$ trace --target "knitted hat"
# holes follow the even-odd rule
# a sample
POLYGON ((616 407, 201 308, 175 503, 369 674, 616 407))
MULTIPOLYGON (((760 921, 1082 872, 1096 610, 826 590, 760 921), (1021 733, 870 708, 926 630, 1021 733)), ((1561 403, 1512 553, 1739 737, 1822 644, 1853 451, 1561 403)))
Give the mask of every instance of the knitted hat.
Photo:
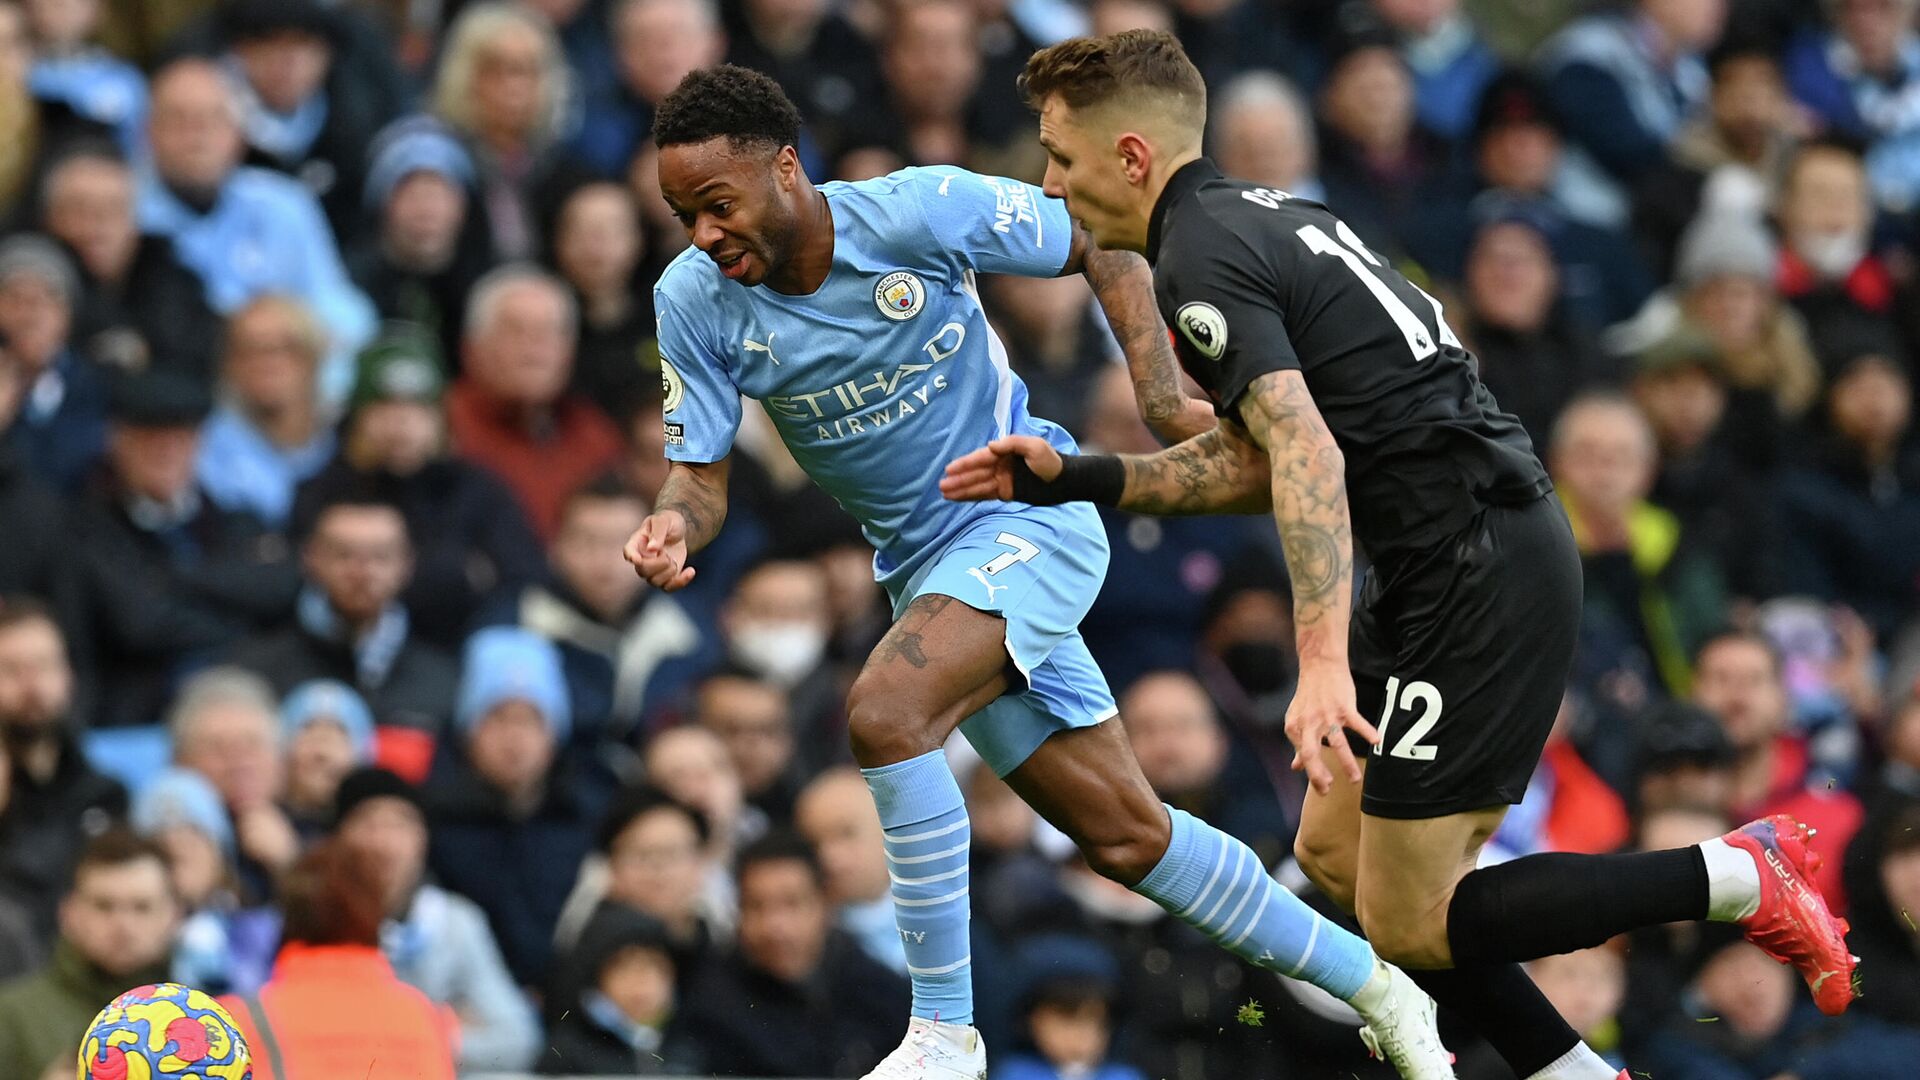
POLYGON ((474 184, 475 172, 471 157, 455 136, 437 120, 425 115, 403 118, 390 125, 376 137, 369 159, 370 163, 363 193, 365 203, 370 207, 383 207, 401 182, 416 172, 432 172, 463 188, 469 188, 474 184))
POLYGON ((211 393, 203 384, 188 376, 168 371, 155 371, 121 375, 113 379, 109 392, 108 415, 115 422, 137 428, 170 428, 197 427, 208 417, 212 407, 211 393))
POLYGON ((1776 245, 1760 222, 1750 215, 1736 212, 1717 212, 1700 216, 1683 233, 1678 250, 1676 279, 1684 288, 1722 277, 1745 277, 1771 282, 1776 271, 1778 256, 1776 245))
POLYGON ((457 730, 467 735, 484 716, 506 701, 523 700, 533 705, 542 716, 556 741, 565 741, 571 731, 572 721, 569 696, 558 650, 546 638, 517 627, 502 626, 484 629, 471 636, 466 647, 456 718, 457 730))
POLYGON ((165 770, 138 793, 131 806, 130 819, 135 831, 149 837, 178 824, 192 827, 215 841, 229 856, 233 853, 235 840, 231 821, 219 794, 208 780, 199 773, 188 769, 175 767, 165 770))
POLYGON ((358 808, 373 799, 387 797, 403 800, 425 816, 423 799, 418 789, 396 774, 383 768, 373 767, 362 767, 351 772, 343 778, 336 792, 334 804, 333 827, 335 831, 358 808))
POLYGON ((60 295, 64 303, 70 306, 75 303, 79 291, 78 276, 71 259, 59 245, 44 236, 32 234, 19 234, 0 242, 0 284, 17 274, 28 273, 38 277, 60 295))
POLYGON ((356 410, 372 402, 399 400, 438 404, 446 387, 439 347, 425 329, 410 323, 394 322, 383 326, 378 336, 361 350, 356 359, 356 374, 349 400, 349 409, 356 410))
POLYGON ((370 760, 373 752, 374 722, 366 703, 354 689, 336 680, 316 679, 297 685, 283 701, 280 712, 284 744, 289 744, 311 723, 328 720, 337 723, 346 730, 354 749, 356 760, 362 762, 370 760))

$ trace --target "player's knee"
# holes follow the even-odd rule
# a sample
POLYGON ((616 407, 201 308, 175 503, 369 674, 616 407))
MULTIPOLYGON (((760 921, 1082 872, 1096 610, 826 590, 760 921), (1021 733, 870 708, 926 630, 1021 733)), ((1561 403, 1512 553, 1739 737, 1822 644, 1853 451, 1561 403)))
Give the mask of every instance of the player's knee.
POLYGON ((873 768, 908 760, 940 747, 944 741, 934 717, 902 695, 888 693, 886 687, 864 675, 854 683, 848 698, 848 732, 854 758, 862 767, 873 768))
POLYGON ((1138 885, 1159 863, 1166 853, 1171 839, 1170 825, 1163 813, 1130 815, 1123 820, 1108 823, 1097 834, 1075 837, 1091 869, 1103 876, 1131 888, 1138 885))
POLYGON ((1304 829, 1296 835, 1293 848, 1296 860, 1307 877, 1326 895, 1345 910, 1352 911, 1355 905, 1356 873, 1354 854, 1349 845, 1337 842, 1338 838, 1329 837, 1304 829))
POLYGON ((1380 958, 1405 969, 1430 970, 1451 968, 1452 959, 1446 931, 1444 911, 1435 912, 1410 910, 1400 905, 1369 902, 1369 898, 1363 894, 1359 898, 1357 915, 1368 940, 1380 958))

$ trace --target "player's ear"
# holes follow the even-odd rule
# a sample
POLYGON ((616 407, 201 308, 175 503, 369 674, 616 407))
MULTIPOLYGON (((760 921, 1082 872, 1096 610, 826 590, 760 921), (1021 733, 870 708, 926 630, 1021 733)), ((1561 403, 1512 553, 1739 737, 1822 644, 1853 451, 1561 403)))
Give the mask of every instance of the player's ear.
POLYGON ((790 145, 784 145, 776 154, 776 176, 782 190, 791 191, 796 185, 800 170, 800 166, 796 148, 790 145))
POLYGON ((1150 170, 1154 156, 1153 147, 1143 136, 1136 132, 1129 131, 1119 135, 1116 141, 1116 147, 1121 159, 1123 169, 1129 184, 1138 186, 1144 182, 1150 170))

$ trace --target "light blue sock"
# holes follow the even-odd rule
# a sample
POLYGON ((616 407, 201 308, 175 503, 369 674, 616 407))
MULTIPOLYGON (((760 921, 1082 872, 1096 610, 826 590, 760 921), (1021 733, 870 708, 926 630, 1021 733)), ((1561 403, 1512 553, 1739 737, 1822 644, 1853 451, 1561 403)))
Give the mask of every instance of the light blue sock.
POLYGON ((970 826, 961 792, 942 752, 937 750, 900 763, 862 771, 875 798, 885 836, 887 860, 898 928, 904 943, 912 988, 913 1016, 961 1025, 973 1023, 973 997, 971 981, 969 873, 970 826))
POLYGON ((1253 851, 1241 842, 1179 809, 1167 807, 1171 822, 1171 843, 1161 861, 1135 889, 1244 959, 1259 966, 1313 984, 1344 1001, 1353 997, 1373 973, 1374 954, 1367 942, 1320 916, 1272 878, 1253 851))

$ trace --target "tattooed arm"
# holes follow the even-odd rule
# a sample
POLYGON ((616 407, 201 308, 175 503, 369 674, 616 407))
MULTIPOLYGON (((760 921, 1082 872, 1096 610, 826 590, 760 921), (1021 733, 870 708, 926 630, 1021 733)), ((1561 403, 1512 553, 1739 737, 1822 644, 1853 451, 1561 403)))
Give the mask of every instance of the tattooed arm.
POLYGON ((1265 453, 1236 425, 1223 423, 1192 439, 1151 455, 1119 455, 1125 470, 1125 486, 1117 505, 1122 509, 1159 516, 1250 513, 1265 513, 1272 505, 1270 471, 1265 453))
POLYGON ((1127 360, 1141 417, 1164 444, 1175 444, 1213 428, 1217 424, 1209 403, 1188 396, 1183 388, 1180 369, 1166 327, 1159 314, 1150 270, 1143 257, 1128 251, 1106 251, 1095 246, 1090 236, 1076 224, 1072 246, 1063 274, 1081 272, 1086 277, 1127 360))
POLYGON ((686 565, 690 554, 704 548, 717 535, 726 517, 730 461, 724 458, 708 465, 674 461, 655 501, 654 510, 625 546, 625 557, 650 584, 666 591, 675 591, 692 582, 696 571, 686 565))
POLYGON ((1353 593, 1352 537, 1342 454, 1297 370, 1281 370, 1255 377, 1241 400, 1240 413, 1251 436, 1268 453, 1272 506, 1293 588, 1296 647, 1300 660, 1300 680, 1286 717, 1286 731, 1296 750, 1293 766, 1306 772, 1317 790, 1330 791, 1333 777, 1319 749, 1330 744, 1351 781, 1358 782, 1362 776, 1343 729, 1351 729, 1377 744, 1378 732, 1356 711, 1354 682, 1348 666, 1348 633, 1353 593))

